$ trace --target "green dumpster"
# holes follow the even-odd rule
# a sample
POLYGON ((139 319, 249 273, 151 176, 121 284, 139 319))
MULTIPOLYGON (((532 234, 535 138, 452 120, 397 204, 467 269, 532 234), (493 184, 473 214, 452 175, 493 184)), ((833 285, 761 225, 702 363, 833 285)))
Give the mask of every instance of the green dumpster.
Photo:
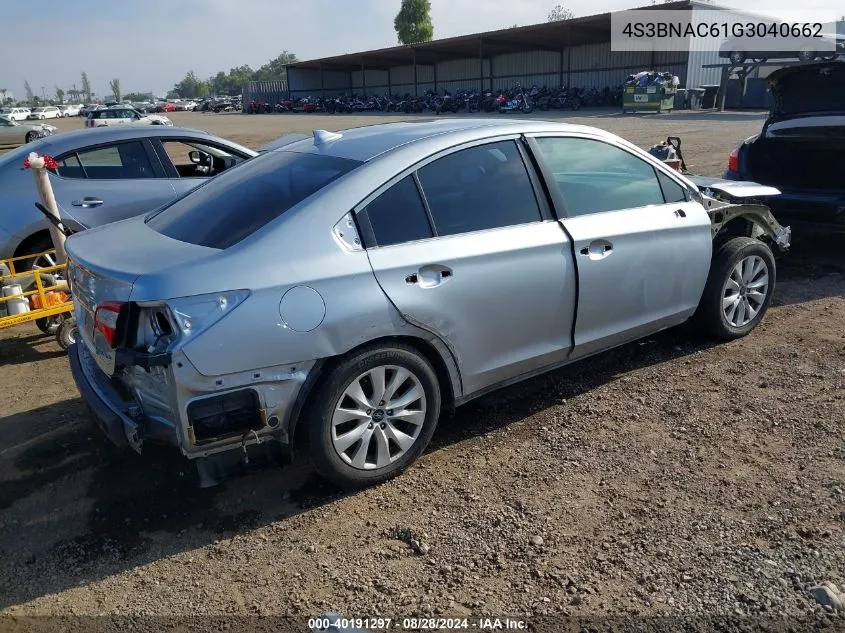
POLYGON ((673 111, 676 88, 673 84, 665 85, 652 85, 643 87, 637 86, 626 86, 623 95, 623 113, 657 113, 673 111))

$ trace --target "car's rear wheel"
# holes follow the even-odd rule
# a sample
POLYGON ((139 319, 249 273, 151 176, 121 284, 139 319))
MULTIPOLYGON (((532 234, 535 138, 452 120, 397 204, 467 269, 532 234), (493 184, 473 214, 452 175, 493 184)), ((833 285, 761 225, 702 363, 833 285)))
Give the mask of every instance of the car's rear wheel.
POLYGON ((433 435, 440 413, 441 396, 437 377, 429 362, 411 347, 400 344, 390 344, 364 349, 340 361, 332 367, 317 388, 303 416, 309 456, 317 472, 327 479, 347 488, 356 488, 384 482, 398 475, 423 452, 433 435))
POLYGON ((803 62, 807 62, 812 61, 816 58, 817 55, 815 51, 808 48, 802 48, 798 53, 798 59, 803 62))
POLYGON ((729 340, 745 336, 759 324, 770 304, 776 281, 776 269, 774 257, 769 246, 757 239, 746 237, 737 237, 727 240, 718 245, 714 254, 710 272, 697 314, 698 319, 708 332, 718 339, 729 340))
POLYGON ((31 142, 37 138, 36 134, 33 132, 28 132, 25 137, 25 141, 26 143, 30 143, 31 142))

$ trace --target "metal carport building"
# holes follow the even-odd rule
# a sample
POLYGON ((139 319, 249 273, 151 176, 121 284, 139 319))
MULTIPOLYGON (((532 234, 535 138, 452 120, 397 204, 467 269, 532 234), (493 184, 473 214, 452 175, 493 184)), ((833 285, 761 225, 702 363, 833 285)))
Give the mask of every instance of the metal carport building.
MULTIPOLYGON (((294 63, 287 67, 289 89, 292 97, 325 96, 347 93, 370 94, 404 94, 421 95, 429 89, 439 93, 461 89, 490 89, 509 88, 518 82, 524 85, 572 86, 588 89, 620 85, 629 74, 648 69, 670 72, 679 77, 683 86, 689 73, 690 53, 681 51, 612 52, 610 44, 611 12, 569 20, 519 27, 431 41, 424 43, 353 53, 294 63)), ((693 10, 700 2, 686 0, 646 8, 693 10)))

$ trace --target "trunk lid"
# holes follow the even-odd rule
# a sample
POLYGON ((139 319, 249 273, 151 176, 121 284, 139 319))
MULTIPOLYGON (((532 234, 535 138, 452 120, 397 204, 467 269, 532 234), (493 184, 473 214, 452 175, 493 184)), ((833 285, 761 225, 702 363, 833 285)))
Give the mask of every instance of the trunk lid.
POLYGON ((832 61, 785 67, 775 71, 769 76, 768 82, 773 98, 773 106, 769 117, 770 122, 796 116, 805 116, 809 114, 836 113, 845 113, 845 60, 832 61))
MULTIPOLYGON (((104 372, 109 375, 113 374, 115 366, 115 353, 94 328, 97 307, 105 302, 127 302, 133 299, 133 290, 139 278, 150 276, 158 279, 166 272, 218 253, 218 250, 177 241, 154 231, 145 224, 142 216, 77 233, 67 241, 66 246, 75 314, 81 339, 104 372)), ((156 299, 170 299, 165 293, 167 289, 162 289, 162 295, 156 299)))

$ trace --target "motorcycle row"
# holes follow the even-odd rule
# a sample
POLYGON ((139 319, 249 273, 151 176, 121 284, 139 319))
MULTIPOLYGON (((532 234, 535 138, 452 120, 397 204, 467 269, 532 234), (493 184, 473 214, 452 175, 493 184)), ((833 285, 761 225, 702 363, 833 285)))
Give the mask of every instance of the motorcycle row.
POLYGON ((406 95, 344 95, 321 98, 307 97, 287 99, 274 104, 253 101, 246 106, 246 111, 253 114, 294 112, 299 113, 315 112, 326 113, 354 113, 370 111, 415 113, 432 112, 436 114, 466 112, 531 113, 534 109, 545 110, 577 110, 582 107, 613 106, 621 107, 623 90, 622 86, 589 89, 561 87, 553 88, 534 86, 530 89, 524 89, 518 85, 514 88, 495 91, 461 90, 439 94, 430 89, 420 96, 406 95))

